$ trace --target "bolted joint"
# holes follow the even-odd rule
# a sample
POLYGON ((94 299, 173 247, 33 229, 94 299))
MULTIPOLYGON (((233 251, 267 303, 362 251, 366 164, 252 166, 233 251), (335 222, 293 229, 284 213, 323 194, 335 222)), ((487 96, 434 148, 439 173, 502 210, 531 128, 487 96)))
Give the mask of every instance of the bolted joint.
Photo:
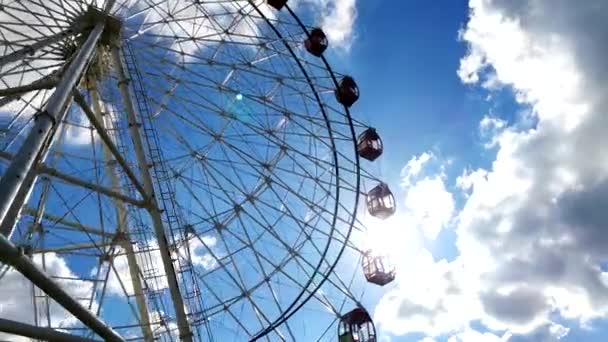
POLYGON ((30 258, 32 257, 33 253, 33 247, 30 245, 23 245, 17 247, 19 255, 22 256, 26 256, 30 258))
POLYGON ((124 243, 128 243, 129 241, 129 239, 127 233, 123 231, 119 231, 115 233, 113 240, 112 240, 114 244, 120 245, 124 243))
POLYGON ((36 222, 33 225, 33 232, 35 232, 39 234, 41 234, 45 231, 43 231, 43 227, 42 223, 36 222))
POLYGON ((110 263, 114 258, 114 257, 111 253, 107 252, 105 253, 104 253, 100 256, 102 264, 103 263, 105 262, 110 263))
POLYGON ((117 83, 119 87, 123 86, 124 85, 128 86, 130 84, 131 80, 131 78, 126 78, 119 80, 117 83))
POLYGON ((52 126, 55 126, 57 121, 55 117, 50 113, 49 114, 48 110, 44 110, 35 114, 34 119, 35 120, 37 120, 42 117, 47 117, 51 120, 52 124, 52 126))

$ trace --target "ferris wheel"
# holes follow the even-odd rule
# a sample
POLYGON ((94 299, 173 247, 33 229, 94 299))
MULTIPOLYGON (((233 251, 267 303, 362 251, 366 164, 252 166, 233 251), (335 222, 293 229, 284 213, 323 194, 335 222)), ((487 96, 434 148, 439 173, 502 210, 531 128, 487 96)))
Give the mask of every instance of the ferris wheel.
POLYGON ((389 187, 365 171, 361 164, 375 161, 384 151, 379 133, 351 117, 349 109, 360 98, 355 78, 334 72, 324 55, 330 43, 322 28, 304 25, 316 17, 310 9, 298 7, 298 16, 285 0, 114 0, 0 0, 0 291, 0 333, 27 338, 64 341, 123 340, 163 341, 336 340, 336 330, 341 341, 375 341, 373 322, 351 284, 362 271, 367 281, 382 286, 394 280, 394 271, 370 251, 351 243, 351 232, 364 229, 356 215, 362 203, 369 215, 383 219, 395 213, 395 201, 389 187), (351 278, 337 271, 350 252, 357 258, 351 278), (372 182, 371 190, 364 192, 365 182, 372 182))

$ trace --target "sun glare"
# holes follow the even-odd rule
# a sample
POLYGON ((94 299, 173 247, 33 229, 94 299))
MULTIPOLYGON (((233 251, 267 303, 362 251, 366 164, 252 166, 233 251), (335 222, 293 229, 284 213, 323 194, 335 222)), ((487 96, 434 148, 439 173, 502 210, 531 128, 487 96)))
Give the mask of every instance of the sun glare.
POLYGON ((408 257, 419 253, 423 247, 420 234, 415 226, 408 223, 408 218, 400 215, 396 215, 386 220, 380 220, 371 218, 365 222, 365 226, 369 228, 366 233, 362 234, 362 245, 365 246, 365 250, 371 250, 372 254, 374 255, 387 257, 390 261, 397 269, 404 264, 408 257))

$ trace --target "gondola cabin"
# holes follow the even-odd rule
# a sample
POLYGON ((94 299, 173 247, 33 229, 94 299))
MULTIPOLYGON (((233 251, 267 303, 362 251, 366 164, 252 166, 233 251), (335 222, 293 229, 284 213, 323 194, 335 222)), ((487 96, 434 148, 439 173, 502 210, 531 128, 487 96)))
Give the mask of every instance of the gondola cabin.
POLYGON ((308 52, 313 55, 317 57, 322 57, 323 53, 328 47, 328 40, 324 32, 319 28, 314 28, 310 33, 308 37, 305 42, 305 47, 308 52))
POLYGON ((278 10, 281 10, 286 4, 288 0, 267 0, 267 4, 274 8, 278 10))
POLYGON ((336 99, 342 104, 347 107, 351 107, 359 98, 359 89, 356 83, 352 77, 348 76, 344 76, 340 82, 336 91, 336 99))
POLYGON ((362 261, 362 268, 367 281, 376 285, 383 286, 391 282, 395 279, 396 271, 394 265, 391 264, 387 256, 378 255, 369 250, 363 254, 362 261))
POLYGON ((338 342, 376 342, 376 334, 375 327, 371 318, 367 311, 363 308, 359 307, 344 315, 341 319, 338 330, 338 335, 339 337, 338 342))
POLYGON ((360 157, 370 161, 376 160, 383 152, 383 144, 381 139, 377 131, 373 128, 369 128, 364 131, 358 136, 357 145, 357 150, 360 157))
POLYGON ((387 184, 381 183, 372 189, 367 193, 367 198, 366 205, 367 203, 368 212, 373 216, 381 219, 385 219, 391 216, 395 213, 396 209, 396 203, 394 197, 387 184))

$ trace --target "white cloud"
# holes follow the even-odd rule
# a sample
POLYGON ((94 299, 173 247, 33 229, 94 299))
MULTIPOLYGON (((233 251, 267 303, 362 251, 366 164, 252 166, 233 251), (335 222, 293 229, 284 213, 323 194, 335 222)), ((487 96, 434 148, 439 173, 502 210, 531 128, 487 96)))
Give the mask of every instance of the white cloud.
POLYGON ((507 342, 506 336, 500 337, 489 332, 482 333, 475 330, 467 327, 460 332, 452 336, 448 340, 448 342, 507 342))
POLYGON ((411 184, 412 178, 417 177, 420 173, 425 164, 431 160, 435 156, 429 152, 425 152, 420 155, 412 157, 401 171, 401 175, 403 182, 401 183, 405 186, 409 186, 411 184))
MULTIPOLYGON (((162 260, 156 240, 147 241, 147 247, 143 249, 134 244, 134 249, 136 260, 142 274, 147 278, 147 286, 154 290, 159 290, 168 288, 167 280, 165 276, 162 260)), ((114 258, 113 265, 114 270, 110 270, 110 274, 108 278, 107 287, 108 293, 119 296, 124 296, 125 292, 131 296, 134 292, 128 261, 125 253, 121 252, 114 258)), ((218 265, 217 261, 210 252, 210 250, 214 253, 216 257, 220 258, 219 252, 214 249, 217 241, 214 236, 202 236, 200 241, 196 238, 189 239, 191 261, 194 266, 199 266, 206 270, 214 269, 218 265)), ((182 245, 179 250, 179 254, 183 259, 187 255, 186 246, 182 245)), ((180 267, 176 261, 174 266, 177 271, 180 267)), ((173 258, 177 260, 177 254, 173 258)), ((108 267, 107 262, 104 267, 108 267)), ((94 274, 96 270, 91 271, 94 274)))
POLYGON ((357 17, 357 9, 356 4, 357 0, 299 0, 305 3, 312 5, 319 15, 319 24, 323 29, 327 36, 331 46, 345 49, 349 49, 355 36, 354 27, 357 17))
POLYGON ((508 334, 507 342, 551 342, 556 341, 561 339, 567 335, 569 331, 569 329, 559 324, 549 323, 550 324, 545 324, 538 327, 532 331, 526 334, 508 334))
POLYGON ((485 148, 491 148, 495 147, 498 143, 497 139, 499 135, 507 126, 507 122, 497 117, 493 116, 486 115, 482 119, 479 124, 479 129, 481 138, 488 141, 484 145, 485 148))
POLYGON ((464 192, 468 192, 473 189, 473 185, 482 181, 487 177, 488 171, 483 169, 478 169, 474 171, 472 170, 464 170, 461 176, 456 179, 456 186, 464 192))
POLYGON ((169 319, 163 312, 156 311, 152 311, 148 314, 150 314, 150 319, 152 331, 157 332, 164 332, 168 330, 171 335, 172 339, 178 341, 179 339, 179 331, 176 322, 169 319))
POLYGON ((396 335, 400 335, 411 332, 422 332, 433 338, 447 332, 457 331, 475 317, 479 317, 483 312, 480 304, 476 299, 476 293, 474 289, 478 288, 477 279, 465 276, 466 269, 461 265, 444 261, 434 262, 432 255, 427 251, 419 247, 417 251, 410 251, 408 257, 397 260, 397 287, 385 294, 376 307, 374 318, 381 331, 386 331, 396 335), (454 284, 466 284, 467 286, 454 286, 454 284))
MULTIPOLYGON (((189 243, 190 247, 192 263, 196 266, 202 266, 206 270, 210 270, 218 266, 216 258, 222 258, 218 251, 214 248, 217 242, 217 238, 214 236, 207 235, 201 237, 200 240, 196 238, 192 238, 189 243), (210 253, 213 252, 215 257, 210 253)), ((181 255, 186 255, 184 247, 180 252, 181 255)))
MULTIPOLYGON (((140 272, 146 277, 148 277, 147 284, 151 289, 158 290, 167 288, 167 282, 165 277, 151 278, 151 276, 159 276, 164 274, 162 261, 158 247, 155 241, 149 241, 146 249, 150 252, 142 252, 138 246, 134 244, 134 251, 136 255, 137 264, 140 268, 140 272)), ((113 266, 108 277, 107 285, 107 293, 124 297, 125 293, 129 295, 134 295, 134 290, 127 257, 121 248, 121 252, 113 258, 113 266)), ((105 273, 109 264, 105 262, 103 268, 105 273)), ((96 274, 96 269, 91 272, 96 274)))
MULTIPOLYGON (((18 271, 11 269, 6 274, 0 283, 0 316, 13 320, 30 324, 34 324, 34 306, 32 298, 32 286, 31 282, 21 275, 18 271)), ((49 275, 66 278, 61 280, 57 280, 67 293, 71 294, 75 298, 86 298, 90 297, 92 287, 92 283, 78 280, 66 280, 77 277, 69 268, 64 259, 59 257, 54 253, 47 253, 45 257, 46 271, 49 275)), ((72 326, 79 321, 54 301, 51 300, 49 308, 52 326, 59 326, 68 327, 72 326)), ((45 313, 43 315, 44 301, 41 297, 37 300, 37 304, 39 311, 39 325, 46 326, 47 318, 45 313)), ((41 255, 37 254, 34 257, 34 261, 38 266, 42 266, 41 255)), ((10 341, 29 341, 29 339, 23 338, 21 340, 17 337, 10 334, 10 341)), ((9 335, 0 333, 0 340, 9 335)), ((39 289, 35 289, 38 296, 43 294, 39 289)), ((88 306, 88 301, 81 301, 81 304, 88 306)), ((92 307, 95 308, 95 302, 92 307)))
MULTIPOLYGON (((404 207, 399 209, 407 217, 405 218, 410 225, 409 229, 418 229, 424 233, 427 238, 431 239, 435 239, 440 232, 449 222, 452 217, 454 210, 454 200, 452 194, 447 191, 445 184, 444 163, 437 163, 438 161, 432 152, 425 152, 418 156, 414 156, 406 165, 401 172, 402 181, 401 185, 405 193, 404 207), (433 164, 440 164, 438 170, 435 174, 429 168, 433 164)), ((398 209, 402 203, 399 201, 398 209)))
POLYGON ((427 177, 415 183, 407 189, 407 193, 405 201, 405 210, 407 214, 411 216, 416 227, 422 230, 427 238, 431 239, 435 239, 440 232, 448 223, 452 217, 454 210, 454 200, 452 194, 446 190, 443 178, 439 176, 427 177))
POLYGON ((608 27, 605 14, 607 4, 603 1, 574 2, 565 0, 470 0, 470 20, 459 36, 469 47, 469 52, 461 62, 459 74, 463 82, 483 84, 489 76, 494 86, 506 86, 513 90, 520 105, 529 107, 537 122, 535 126, 513 124, 509 127, 499 121, 484 119, 480 125, 496 145, 497 155, 490 169, 466 170, 455 184, 468 195, 457 219, 457 248, 461 253, 455 261, 433 263, 429 256, 416 258, 406 269, 398 269, 398 274, 416 272, 409 280, 400 277, 398 289, 387 294, 377 306, 375 315, 381 328, 395 334, 420 331, 432 337, 441 334, 452 334, 450 341, 558 341, 568 333, 568 329, 551 321, 556 315, 586 324, 608 313, 607 276, 598 265, 608 259, 608 241, 604 228, 607 218, 605 208, 608 203, 608 157, 604 147, 608 143, 606 110, 608 106, 605 81, 608 76, 604 55, 608 27), (494 331, 505 332, 501 335, 479 332, 469 328, 470 321, 479 321, 494 331), (425 294, 418 283, 428 284, 425 294))

